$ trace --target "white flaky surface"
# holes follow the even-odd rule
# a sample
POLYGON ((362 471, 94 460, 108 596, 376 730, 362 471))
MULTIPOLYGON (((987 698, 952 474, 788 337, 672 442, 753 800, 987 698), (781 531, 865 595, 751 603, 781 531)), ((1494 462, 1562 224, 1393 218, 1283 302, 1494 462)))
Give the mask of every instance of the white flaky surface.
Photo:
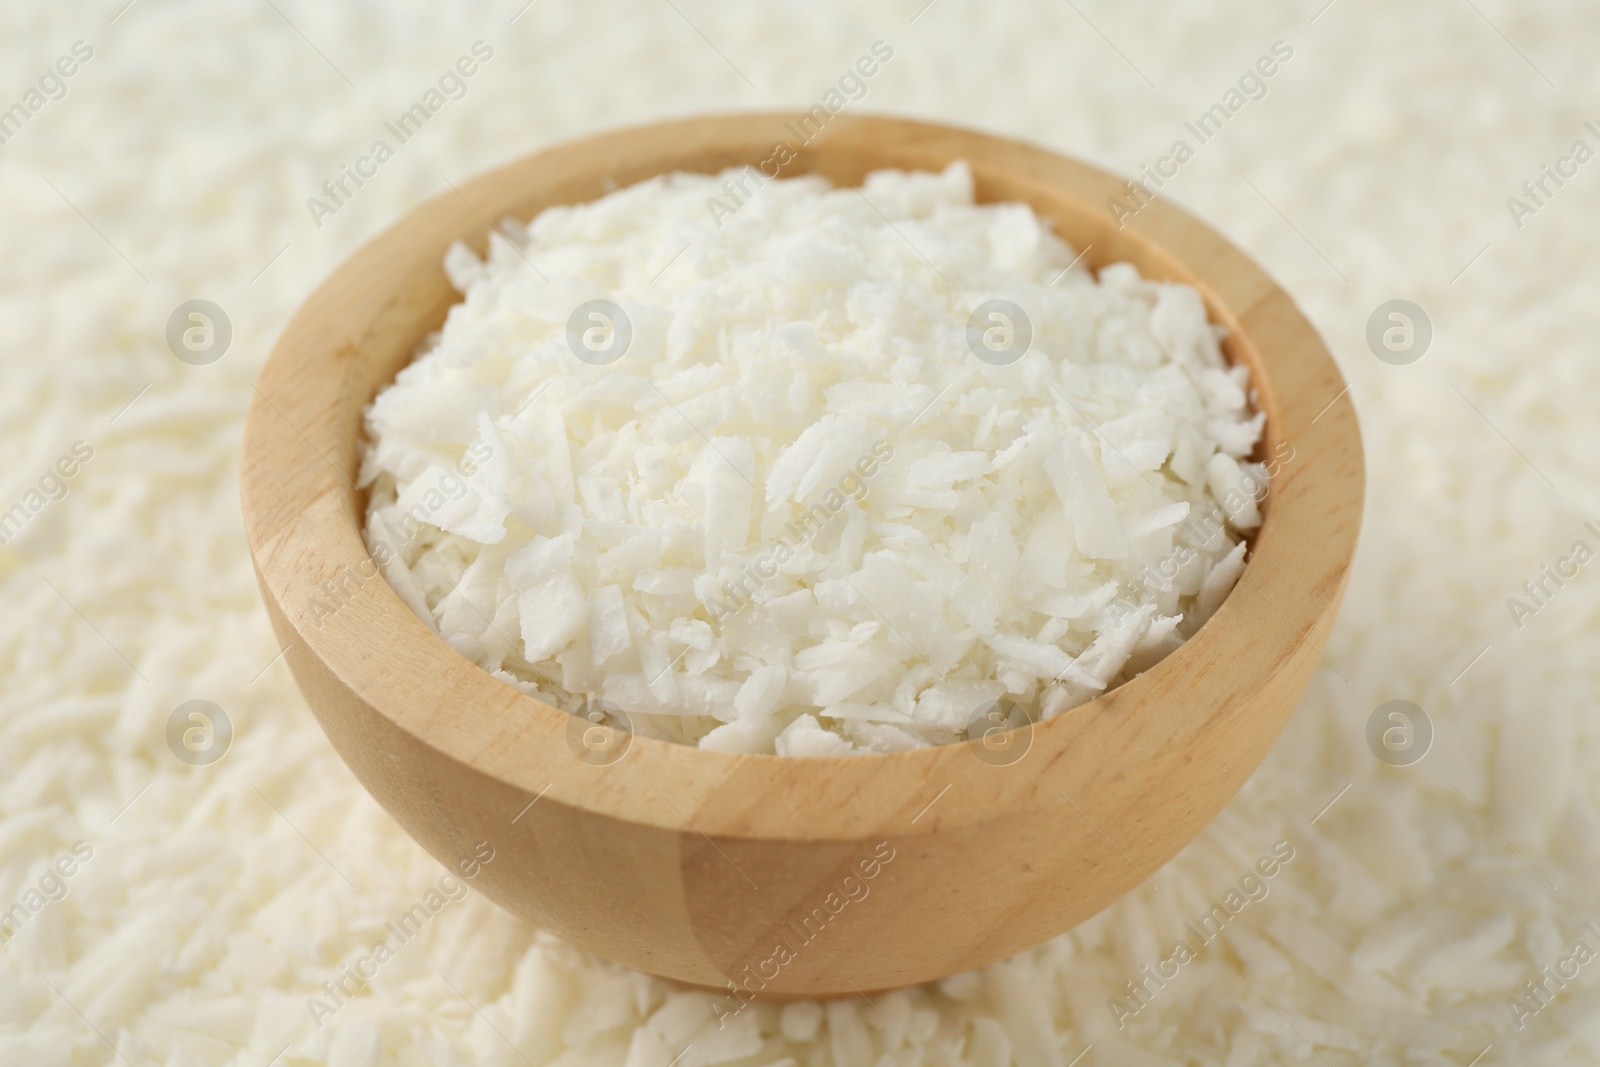
POLYGON ((972 171, 961 161, 941 173, 874 172, 855 190, 810 177, 750 186, 746 172, 666 176, 502 230, 484 262, 459 245, 444 260, 464 300, 368 412, 362 483, 372 487, 366 539, 394 586, 455 649, 507 682, 576 713, 621 714, 633 732, 725 750, 800 755, 895 751, 956 741, 1007 703, 1046 719, 1157 663, 1203 623, 1236 581, 1268 482, 1266 464, 1248 461, 1263 422, 1250 408, 1248 369, 1226 365, 1197 290, 1146 281, 1127 263, 1092 274, 1025 204, 974 205, 972 171), (582 312, 599 294, 616 309, 594 320, 582 312), (712 221, 731 189, 738 217, 712 221), (971 319, 992 299, 1017 309, 971 319), (574 315, 590 338, 568 336, 574 315))
POLYGON ((1600 962, 1590 962, 1518 1030, 1506 1002, 1600 919, 1596 642, 1600 589, 1590 563, 1516 627, 1505 604, 1599 519, 1595 253, 1600 237, 1592 162, 1516 229, 1504 201, 1583 136, 1600 91, 1595 17, 1572 5, 1305 3, 1149 10, 1111 3, 999 5, 952 0, 883 4, 535 4, 441 5, 183 3, 108 3, 6 6, 0 39, 6 107, 79 38, 96 54, 0 153, 0 358, 4 358, 2 507, 9 508, 81 439, 94 455, 0 555, 0 908, 21 900, 80 839, 94 851, 0 955, 0 1064, 309 1066, 669 1064, 1043 1064, 1124 1065, 1592 1064, 1600 1057, 1600 962), (981 973, 884 997, 745 1011, 718 1033, 703 997, 573 952, 472 894, 444 905, 357 997, 316 1029, 306 999, 370 952, 386 924, 438 889, 442 873, 352 781, 294 690, 262 613, 239 528, 235 457, 251 380, 292 308, 348 253, 406 209, 500 160, 604 126, 710 109, 809 106, 878 38, 896 50, 859 104, 1015 133, 1128 172, 1155 159, 1277 39, 1295 55, 1165 190, 1240 242, 1295 293, 1341 360, 1362 418, 1372 487, 1358 566, 1323 669, 1270 758, 1202 836, 1126 898, 1069 935, 981 973), (304 201, 481 38, 495 55, 447 107, 319 230, 304 201), (1295 855, 1122 1030, 1107 1004, 1282 841, 1295 855), (219 302, 233 318, 233 349, 209 368, 179 364, 162 340, 170 310, 195 296, 219 302), (1372 309, 1397 297, 1426 306, 1437 334, 1427 358, 1408 368, 1379 363, 1362 336, 1372 309), (1372 710, 1392 698, 1422 704, 1436 726, 1433 751, 1409 769, 1381 765, 1363 739, 1372 710), (238 729, 231 751, 210 768, 180 764, 163 741, 168 715, 190 698, 216 701, 238 729))

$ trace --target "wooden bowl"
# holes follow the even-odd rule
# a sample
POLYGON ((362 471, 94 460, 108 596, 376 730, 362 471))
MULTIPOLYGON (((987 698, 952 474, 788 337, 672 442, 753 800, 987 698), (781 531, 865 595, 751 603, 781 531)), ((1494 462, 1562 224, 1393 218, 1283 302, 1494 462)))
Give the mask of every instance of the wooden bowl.
POLYGON ((431 199, 360 250, 319 287, 288 325, 262 372, 248 417, 241 475, 245 525, 265 602, 301 690, 335 747, 369 791, 417 841, 452 870, 489 842, 494 857, 470 883, 502 906, 584 949, 643 971, 729 992, 728 1010, 754 995, 828 995, 887 989, 948 975, 1014 954, 1091 917, 1170 859, 1233 795, 1270 747, 1313 675, 1355 550, 1363 497, 1363 463, 1355 415, 1337 367, 1310 324, 1264 272, 1208 226, 1158 200, 1119 228, 1106 203, 1127 194, 1117 177, 1037 147, 964 130, 883 117, 837 115, 810 144, 801 144, 780 114, 697 118, 614 132, 541 151, 431 199), (1263 455, 1293 454, 1275 477, 1248 567, 1235 591, 1195 636, 1157 666, 1087 705, 997 738, 998 749, 956 744, 894 754, 809 759, 727 754, 591 728, 590 747, 572 743, 588 724, 499 682, 451 649, 408 609, 378 574, 360 535, 365 495, 354 487, 363 409, 457 301, 440 263, 455 238, 483 251, 491 221, 581 201, 667 171, 707 172, 770 160, 779 141, 795 153, 781 176, 812 172, 857 183, 874 168, 940 169, 958 158, 970 162, 980 200, 1028 202, 1095 266, 1129 260, 1147 276, 1195 285, 1228 333, 1227 356, 1248 366, 1267 417, 1263 455))

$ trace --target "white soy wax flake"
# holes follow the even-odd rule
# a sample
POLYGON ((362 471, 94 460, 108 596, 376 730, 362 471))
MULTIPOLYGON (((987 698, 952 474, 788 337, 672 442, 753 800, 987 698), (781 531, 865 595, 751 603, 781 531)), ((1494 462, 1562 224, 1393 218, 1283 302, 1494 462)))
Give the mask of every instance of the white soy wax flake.
POLYGON ((369 540, 390 540, 386 574, 425 620, 488 671, 577 715, 605 701, 637 734, 731 751, 823 756, 969 741, 1001 702, 1027 724, 1060 713, 1159 661, 1215 611, 1241 574, 1271 466, 1250 462, 1264 422, 1251 408, 1248 370, 1227 365, 1198 293, 1114 263, 1096 278, 1025 204, 974 204, 971 171, 959 162, 940 173, 874 172, 857 192, 811 176, 764 183, 738 220, 714 227, 705 207, 732 175, 667 175, 504 229, 484 259, 453 245, 444 266, 465 301, 368 411, 363 483, 372 487, 369 540))

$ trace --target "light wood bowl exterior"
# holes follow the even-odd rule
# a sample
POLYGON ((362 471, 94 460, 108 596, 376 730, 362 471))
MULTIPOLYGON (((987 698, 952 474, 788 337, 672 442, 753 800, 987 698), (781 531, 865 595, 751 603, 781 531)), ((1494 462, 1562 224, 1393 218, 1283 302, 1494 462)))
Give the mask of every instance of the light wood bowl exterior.
POLYGON ((890 118, 838 115, 812 144, 800 148, 779 114, 698 118, 615 132, 541 151, 431 199, 359 251, 320 286, 289 323, 264 369, 249 413, 241 473, 245 525, 265 602, 301 690, 335 747, 373 796, 433 855, 452 869, 486 840, 497 854, 472 884, 506 909, 597 955, 692 984, 779 996, 849 994, 911 984, 979 966, 1032 946, 1092 916, 1164 864, 1224 806, 1267 752, 1311 679, 1341 596, 1359 531, 1364 468, 1355 414, 1334 360, 1290 298, 1246 256, 1192 216, 1158 201, 1118 230, 1105 203, 1124 192, 1117 177, 1036 147, 964 130, 890 118), (1052 220, 1092 267, 1129 260, 1148 276, 1195 285, 1228 333, 1228 357, 1249 366, 1267 419, 1263 455, 1294 449, 1273 484, 1245 578, 1201 631, 1158 666, 1097 700, 1034 727, 1029 752, 1013 765, 991 765, 960 744, 896 754, 814 759, 725 754, 635 737, 622 759, 600 767, 579 760, 566 740, 573 718, 495 680, 437 638, 376 574, 359 531, 366 500, 354 487, 363 409, 458 299, 440 265, 452 239, 484 249, 489 219, 528 218, 550 205, 579 203, 656 174, 762 163, 781 139, 800 149, 782 176, 814 172, 855 183, 877 168, 935 169, 967 159, 982 201, 1024 201, 1052 220), (320 622, 312 605, 332 581, 349 601, 320 622))

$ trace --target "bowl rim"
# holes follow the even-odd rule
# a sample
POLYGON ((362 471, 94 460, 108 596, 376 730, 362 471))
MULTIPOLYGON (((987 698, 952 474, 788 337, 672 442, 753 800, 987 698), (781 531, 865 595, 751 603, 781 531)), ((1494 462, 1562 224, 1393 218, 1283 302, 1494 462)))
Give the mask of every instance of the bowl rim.
MULTIPOLYGON (((502 682, 459 654, 411 611, 385 580, 367 580, 330 615, 316 613, 311 597, 332 578, 373 564, 361 535, 365 494, 355 489, 360 419, 371 395, 349 407, 349 381, 362 360, 405 344, 404 366, 420 336, 417 289, 436 289, 445 248, 457 237, 482 250, 494 218, 532 216, 517 205, 571 203, 664 171, 718 169, 692 163, 711 156, 755 164, 790 114, 738 112, 633 126, 547 147, 431 197, 358 249, 317 287, 289 321, 260 372, 248 416, 239 474, 246 532, 262 591, 300 686, 330 681, 423 746, 540 801, 644 827, 742 839, 854 840, 892 827, 897 839, 983 827, 1031 807, 1072 801, 1047 778, 1052 769, 1113 761, 1117 753, 1072 751, 1091 720, 1136 712, 1147 719, 1126 725, 1147 749, 1166 731, 1178 744, 1198 726, 1184 715, 1203 706, 1202 696, 1173 700, 1173 680, 1185 678, 1221 707, 1230 692, 1265 684, 1290 661, 1321 650, 1354 553, 1364 490, 1360 437, 1348 388, 1315 329, 1266 273, 1205 223, 1157 197, 1114 226, 1108 202, 1134 195, 1119 177, 1044 148, 972 130, 881 115, 835 115, 823 135, 802 145, 788 174, 850 170, 844 154, 872 153, 874 170, 928 153, 969 160, 982 199, 995 186, 1068 196, 1105 214, 1098 223, 1080 212, 1076 224, 1095 228, 1096 242, 1061 233, 1074 246, 1127 243, 1201 291, 1212 319, 1228 327, 1230 358, 1250 364, 1258 409, 1267 411, 1265 441, 1291 442, 1294 460, 1268 494, 1244 574, 1212 618, 1159 664, 1089 702, 1024 728, 1032 745, 1019 761, 1000 767, 976 758, 960 743, 897 752, 809 758, 720 752, 634 735, 617 763, 584 764, 563 741, 575 718, 502 682), (885 792, 902 768, 945 789, 900 798, 885 792), (1223 680, 1209 667, 1231 653, 1249 676, 1223 680), (742 805, 705 803, 732 782, 748 800, 742 805), (962 803, 936 804, 957 785, 962 803)), ((1093 269, 1116 259, 1105 251, 1085 259, 1093 269)))

